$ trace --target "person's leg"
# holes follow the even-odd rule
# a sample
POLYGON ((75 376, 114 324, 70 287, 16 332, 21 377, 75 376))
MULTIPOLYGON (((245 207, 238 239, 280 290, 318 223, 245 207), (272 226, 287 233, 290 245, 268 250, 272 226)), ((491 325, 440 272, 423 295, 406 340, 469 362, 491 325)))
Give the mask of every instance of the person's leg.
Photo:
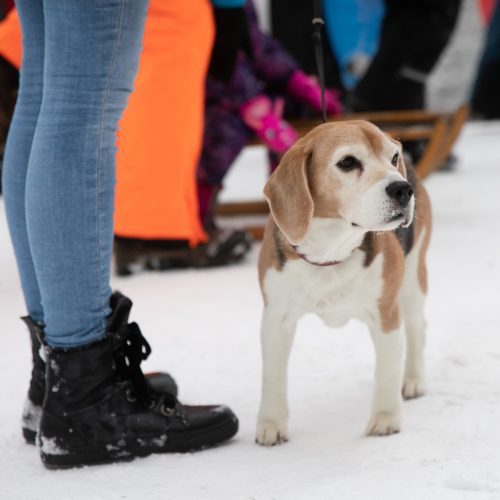
POLYGON ((21 0, 16 2, 22 23, 23 64, 21 69, 19 94, 13 118, 10 127, 3 162, 3 187, 7 219, 19 271, 21 283, 28 313, 35 322, 43 322, 43 313, 38 285, 29 244, 26 224, 25 201, 26 178, 31 149, 42 98, 43 84, 44 40, 44 25, 42 0, 28 2, 21 0))
POLYGON ((356 111, 375 110, 420 109, 425 107, 425 82, 451 37, 457 20, 461 4, 461 0, 448 0, 437 2, 430 0, 385 0, 386 12, 382 26, 378 50, 368 69, 355 88, 351 97, 351 104, 356 111))
POLYGON ((229 110, 218 104, 211 103, 206 106, 205 113, 205 126, 202 151, 197 171, 198 198, 200 219, 206 228, 213 216, 212 211, 214 203, 214 199, 221 188, 223 180, 236 158, 252 137, 252 132, 245 124, 236 110, 229 110))
MULTIPOLYGON (((23 61, 21 73, 20 86, 16 109, 10 128, 4 159, 4 187, 5 203, 10 232, 16 256, 22 287, 29 316, 24 318, 29 328, 33 361, 31 377, 28 393, 24 406, 22 420, 23 433, 27 443, 34 443, 42 409, 41 409, 45 391, 45 361, 39 356, 41 338, 44 334, 42 326, 44 317, 37 277, 33 262, 26 221, 26 181, 34 134, 37 124, 43 93, 45 38, 43 0, 31 1, 18 0, 17 5, 22 26, 22 41, 23 61)), ((44 189, 42 184, 32 186, 32 190, 44 189)), ((44 210, 43 204, 33 210, 44 210)), ((56 250, 53 255, 54 259, 59 259, 56 250)), ((41 193, 46 199, 51 193, 41 193)), ((44 169, 43 158, 39 163, 44 169)), ((39 228, 43 234, 46 228, 39 228)))
POLYGON ((139 59, 147 0, 93 0, 85 3, 44 0, 45 36, 44 82, 43 97, 33 142, 26 184, 26 218, 30 246, 40 289, 46 327, 46 340, 49 345, 60 347, 74 347, 84 345, 103 337, 110 312, 109 301, 111 293, 109 282, 112 243, 116 140, 117 124, 131 91, 139 59))
MULTIPOLYGON (((43 348, 46 362, 44 399, 39 423, 28 436, 31 441, 36 433, 42 460, 49 469, 122 460, 153 453, 188 451, 217 444, 233 436, 238 428, 237 418, 226 406, 185 407, 163 388, 156 390, 145 379, 139 365, 151 352, 137 325, 127 323, 132 302, 117 292, 110 297, 108 284, 112 230, 115 134, 118 120, 130 91, 137 62, 146 7, 146 0, 96 0, 74 3, 43 0, 45 29, 43 94, 29 161, 26 184, 26 217, 29 246, 32 252, 35 273, 39 283, 47 329, 43 348)), ((18 0, 31 13, 29 0, 18 0)), ((39 339, 37 325, 27 323, 39 339)))
POLYGON ((500 118, 500 97, 498 90, 500 79, 500 3, 498 3, 492 16, 479 66, 477 71, 476 80, 472 91, 471 104, 473 112, 487 119, 496 119, 500 118))

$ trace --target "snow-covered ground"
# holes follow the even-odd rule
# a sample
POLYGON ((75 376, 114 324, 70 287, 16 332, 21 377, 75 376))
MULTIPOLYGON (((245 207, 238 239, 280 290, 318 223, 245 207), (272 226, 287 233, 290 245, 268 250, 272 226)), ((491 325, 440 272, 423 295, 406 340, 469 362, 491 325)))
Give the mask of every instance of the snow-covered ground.
MULTIPOLYGON (((405 403, 402 433, 391 437, 365 438, 362 433, 369 411, 373 379, 373 353, 366 327, 354 322, 338 331, 328 329, 312 316, 301 322, 290 365, 291 441, 283 446, 266 449, 253 444, 260 383, 259 329, 261 302, 256 275, 257 247, 242 266, 216 270, 139 274, 127 279, 113 279, 113 285, 134 298, 133 318, 138 321, 154 349, 145 369, 168 369, 179 379, 182 399, 188 402, 224 402, 230 404, 240 418, 240 433, 226 446, 192 455, 155 456, 124 464, 55 472, 44 470, 35 448, 25 445, 20 434, 20 415, 30 370, 28 337, 18 317, 25 313, 5 223, 3 206, 0 202, 0 311, 1 315, 0 382, 0 499, 5 500, 63 500, 166 499, 226 500, 383 499, 495 500, 500 498, 500 133, 499 122, 469 124, 455 149, 461 160, 456 172, 433 174, 426 182, 434 204, 434 231, 429 259, 430 291, 427 308, 428 328, 427 364, 428 393, 424 398, 405 403)), ((230 183, 233 197, 242 189, 250 195, 258 189, 253 162, 262 152, 250 151, 241 159, 230 183)))

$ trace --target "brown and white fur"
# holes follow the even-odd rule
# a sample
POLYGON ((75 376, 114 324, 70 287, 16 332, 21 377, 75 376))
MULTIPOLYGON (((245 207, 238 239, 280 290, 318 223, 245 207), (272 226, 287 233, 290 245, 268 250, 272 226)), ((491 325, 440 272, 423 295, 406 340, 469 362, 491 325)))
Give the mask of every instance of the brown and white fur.
POLYGON ((297 142, 286 154, 266 185, 264 191, 272 215, 267 224, 259 260, 259 277, 265 304, 261 332, 263 364, 263 386, 255 441, 263 445, 273 445, 288 441, 287 366, 298 319, 306 313, 314 312, 330 327, 340 327, 353 318, 363 321, 369 328, 375 349, 376 358, 374 395, 371 413, 366 429, 367 435, 388 435, 400 431, 402 398, 414 398, 424 394, 423 351, 425 337, 424 302, 427 286, 425 258, 431 231, 431 219, 429 199, 421 183, 405 166, 400 143, 391 139, 373 124, 363 121, 348 121, 320 125, 297 142), (389 195, 387 188, 398 183, 404 187, 410 179, 414 194, 409 188, 406 201, 389 195), (403 369, 403 331, 406 330, 406 361, 403 369))

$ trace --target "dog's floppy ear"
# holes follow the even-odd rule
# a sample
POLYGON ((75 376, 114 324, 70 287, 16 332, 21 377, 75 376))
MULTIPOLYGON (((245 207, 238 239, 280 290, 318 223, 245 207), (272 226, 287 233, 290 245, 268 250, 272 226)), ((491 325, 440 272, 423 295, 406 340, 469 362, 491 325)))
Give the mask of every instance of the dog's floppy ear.
POLYGON ((269 204, 271 213, 277 226, 284 234, 291 244, 296 245, 303 241, 313 215, 314 205, 309 187, 308 166, 310 155, 305 149, 304 145, 299 141, 287 151, 276 170, 270 177, 264 188, 264 194, 269 204))

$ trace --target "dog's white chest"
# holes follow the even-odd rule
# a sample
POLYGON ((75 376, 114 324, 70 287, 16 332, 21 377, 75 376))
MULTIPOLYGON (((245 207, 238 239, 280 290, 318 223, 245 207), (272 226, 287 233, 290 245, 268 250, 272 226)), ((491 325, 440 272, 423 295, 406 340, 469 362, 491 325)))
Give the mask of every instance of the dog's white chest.
POLYGON ((352 318, 362 319, 367 305, 371 306, 373 301, 369 298, 363 297, 358 286, 361 280, 357 279, 340 287, 336 286, 325 287, 320 295, 311 295, 311 300, 312 312, 314 312, 324 321, 326 325, 335 328, 341 327, 347 323, 352 318))
POLYGON ((267 287, 276 289, 269 295, 275 298, 281 296, 285 307, 292 308, 294 313, 299 317, 307 313, 316 313, 329 327, 338 328, 344 325, 351 319, 357 319, 366 323, 373 319, 378 313, 378 301, 382 288, 382 255, 378 256, 369 267, 363 267, 364 253, 359 251, 345 263, 330 267, 317 267, 300 260, 287 263, 287 268, 281 273, 273 273, 266 282, 267 287))

